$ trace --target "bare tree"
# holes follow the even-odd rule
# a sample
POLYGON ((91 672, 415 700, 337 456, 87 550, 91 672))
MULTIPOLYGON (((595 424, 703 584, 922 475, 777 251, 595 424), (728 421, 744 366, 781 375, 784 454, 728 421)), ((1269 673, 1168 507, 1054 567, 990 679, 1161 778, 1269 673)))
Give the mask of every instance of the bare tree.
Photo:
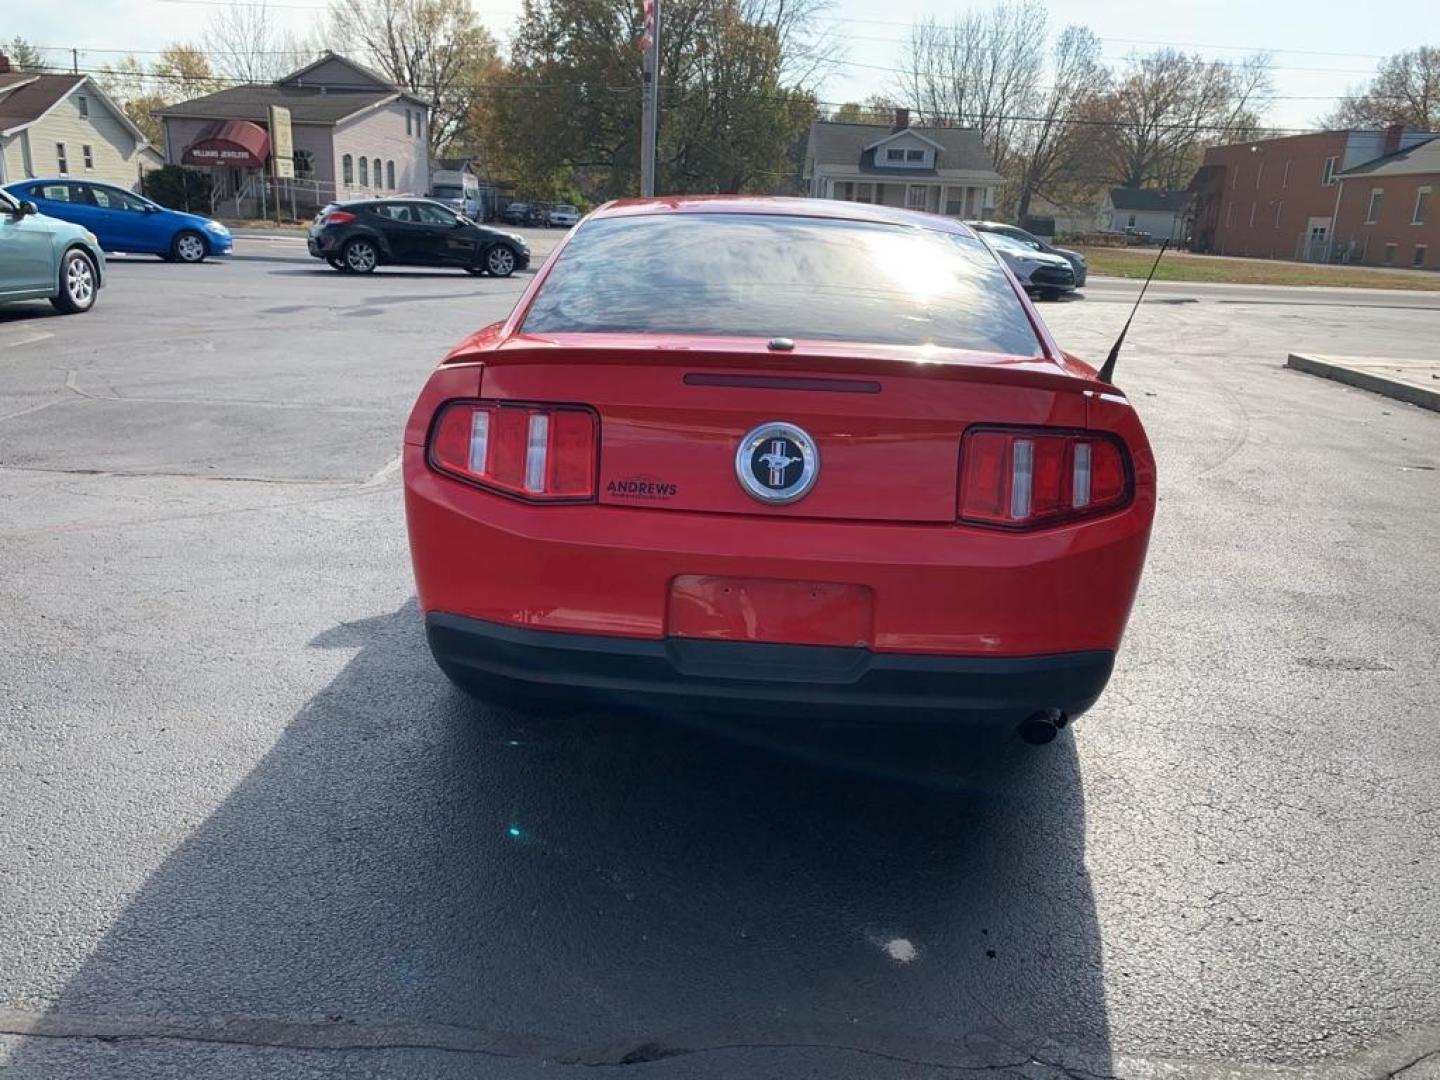
POLYGON ((1032 196, 1045 193, 1059 182, 1073 181, 1093 134, 1077 122, 1109 85, 1109 72, 1100 61, 1101 42, 1087 27, 1069 26, 1060 34, 1050 55, 1051 84, 1037 93, 1033 120, 1023 122, 1015 165, 1015 215, 1022 223, 1029 212, 1032 196))
POLYGON ((1043 68, 1047 23, 1045 8, 1035 0, 1003 0, 987 12, 972 12, 945 26, 932 18, 914 27, 904 53, 906 65, 898 95, 925 123, 976 127, 998 168, 1008 164, 1015 148, 1018 128, 1036 107, 1043 68))
POLYGON ((1398 124, 1422 130, 1440 129, 1440 47, 1424 46, 1417 49, 1388 57, 1378 66, 1377 74, 1368 87, 1356 89, 1322 123, 1329 128, 1380 127, 1398 124))
POLYGON ((252 83, 271 82, 303 66, 318 52, 314 44, 298 37, 292 32, 279 30, 267 5, 261 0, 257 3, 233 2, 214 11, 207 22, 205 34, 207 52, 220 76, 230 80, 252 83))
POLYGON ((479 22, 467 0, 334 0, 330 12, 330 34, 340 47, 355 51, 400 87, 432 103, 430 147, 437 154, 460 135, 468 117, 499 65, 494 38, 479 22))
POLYGON ((1189 181, 1207 144, 1240 141, 1259 133, 1259 115, 1270 99, 1270 58, 1262 53, 1236 64, 1190 56, 1168 48, 1130 59, 1127 70, 1110 92, 1097 99, 1083 122, 1092 128, 1101 163, 1099 179, 1120 187, 1182 187, 1189 181))

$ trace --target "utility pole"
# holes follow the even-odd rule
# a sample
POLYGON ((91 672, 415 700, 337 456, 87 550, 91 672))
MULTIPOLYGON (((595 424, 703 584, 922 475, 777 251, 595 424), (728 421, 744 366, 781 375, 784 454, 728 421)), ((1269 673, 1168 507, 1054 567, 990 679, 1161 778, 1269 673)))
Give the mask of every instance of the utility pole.
POLYGON ((656 142, 659 101, 659 71, 661 19, 660 0, 644 0, 643 75, 644 80, 643 93, 641 159, 641 193, 643 197, 654 197, 655 191, 656 142))
POLYGON ((72 73, 78 75, 79 71, 78 66, 78 49, 72 48, 72 73))

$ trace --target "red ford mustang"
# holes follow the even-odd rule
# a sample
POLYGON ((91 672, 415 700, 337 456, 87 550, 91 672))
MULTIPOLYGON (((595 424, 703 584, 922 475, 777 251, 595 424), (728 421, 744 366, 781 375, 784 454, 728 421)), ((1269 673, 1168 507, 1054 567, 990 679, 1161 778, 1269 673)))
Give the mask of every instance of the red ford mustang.
POLYGON ((588 217, 550 258, 507 318, 462 342, 431 376, 408 421, 404 461, 407 517, 419 598, 435 660, 459 686, 501 700, 553 697, 834 714, 855 710, 1013 723, 1040 740, 1096 702, 1109 677, 1142 570, 1155 503, 1154 458, 1127 398, 1057 346, 1011 275, 967 227, 937 217, 838 201, 680 197, 613 203, 588 217))

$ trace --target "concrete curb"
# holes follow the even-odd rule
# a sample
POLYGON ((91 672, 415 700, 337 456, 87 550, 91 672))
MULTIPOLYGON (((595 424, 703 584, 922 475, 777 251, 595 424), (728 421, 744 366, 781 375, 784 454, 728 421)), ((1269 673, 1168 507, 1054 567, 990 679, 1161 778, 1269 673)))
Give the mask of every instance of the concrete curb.
POLYGON ((1328 357, 1310 354, 1290 353, 1287 360, 1287 367, 1337 381, 1440 413, 1440 379, 1433 389, 1397 376, 1401 373, 1427 371, 1440 374, 1440 362, 1403 361, 1371 357, 1328 357))

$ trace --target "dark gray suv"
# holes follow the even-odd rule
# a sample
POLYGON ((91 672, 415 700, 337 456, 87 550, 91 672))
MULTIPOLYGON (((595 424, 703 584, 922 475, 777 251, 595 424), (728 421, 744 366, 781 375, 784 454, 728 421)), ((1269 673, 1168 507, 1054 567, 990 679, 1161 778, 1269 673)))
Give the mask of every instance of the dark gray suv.
POLYGON ((1074 271, 1076 288, 1082 288, 1086 282, 1088 268, 1083 255, 1073 250, 1058 248, 1041 238, 1017 226, 998 222, 982 221, 966 221, 966 225, 979 232, 988 232, 1003 235, 1037 250, 1060 256, 1069 261, 1074 271))

